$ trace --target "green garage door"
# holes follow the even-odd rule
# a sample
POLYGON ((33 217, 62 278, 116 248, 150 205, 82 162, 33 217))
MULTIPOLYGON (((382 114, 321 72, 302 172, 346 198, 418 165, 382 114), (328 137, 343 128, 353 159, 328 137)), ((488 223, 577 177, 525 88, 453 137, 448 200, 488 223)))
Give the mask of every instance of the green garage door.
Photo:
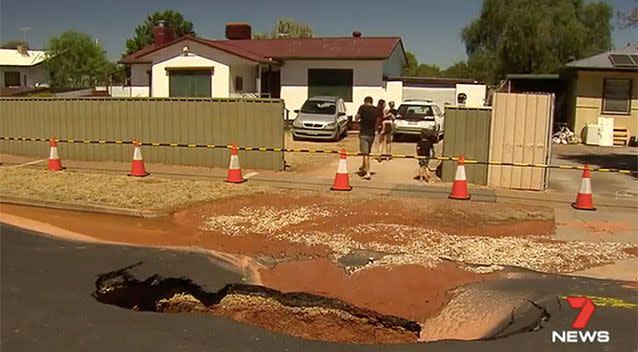
POLYGON ((211 97, 211 77, 212 79, 211 71, 205 70, 207 71, 169 71, 169 97, 211 97))

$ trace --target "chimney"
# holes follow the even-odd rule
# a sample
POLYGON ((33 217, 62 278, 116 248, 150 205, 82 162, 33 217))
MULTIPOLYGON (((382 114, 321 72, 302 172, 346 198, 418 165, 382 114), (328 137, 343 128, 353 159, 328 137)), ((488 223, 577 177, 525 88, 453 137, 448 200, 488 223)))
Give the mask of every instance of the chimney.
POLYGON ((230 40, 244 40, 252 38, 252 30, 250 25, 246 23, 226 23, 226 38, 230 40))
POLYGON ((29 56, 28 51, 28 47, 26 43, 19 43, 16 47, 18 53, 24 56, 29 56))
POLYGON ((353 31, 352 34, 353 37, 356 38, 360 38, 362 35, 363 34, 359 31, 353 31))
POLYGON ((172 30, 166 25, 164 20, 160 20, 154 28, 153 31, 153 37, 154 45, 161 46, 172 41, 174 38, 174 34, 172 30))

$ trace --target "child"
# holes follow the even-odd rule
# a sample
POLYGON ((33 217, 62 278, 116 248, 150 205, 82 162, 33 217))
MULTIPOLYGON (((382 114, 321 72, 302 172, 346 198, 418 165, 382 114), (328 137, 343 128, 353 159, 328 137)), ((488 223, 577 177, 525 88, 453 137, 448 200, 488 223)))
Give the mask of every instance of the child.
POLYGON ((388 156, 382 156, 391 154, 391 145, 393 122, 397 114, 397 110, 393 108, 395 105, 393 101, 389 101, 389 108, 384 109, 384 113, 381 124, 381 129, 379 135, 379 155, 378 160, 380 163, 383 159, 388 160, 391 158, 388 156))
POLYGON ((428 166, 430 158, 434 156, 434 136, 426 131, 422 131, 420 139, 417 143, 416 150, 417 156, 424 157, 419 159, 419 181, 424 181, 429 182, 431 178, 431 174, 428 166))

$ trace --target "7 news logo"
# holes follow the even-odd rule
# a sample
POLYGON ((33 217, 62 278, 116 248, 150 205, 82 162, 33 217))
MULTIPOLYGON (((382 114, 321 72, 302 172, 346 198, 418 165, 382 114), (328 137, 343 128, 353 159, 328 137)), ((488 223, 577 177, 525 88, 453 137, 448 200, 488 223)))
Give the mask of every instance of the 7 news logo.
POLYGON ((586 343, 608 343, 610 340, 610 336, 609 331, 597 330, 584 330, 596 309, 595 305, 591 299, 587 297, 565 297, 570 306, 575 309, 581 309, 571 327, 575 330, 561 331, 552 331, 552 342, 573 343, 577 343, 581 342, 586 343))

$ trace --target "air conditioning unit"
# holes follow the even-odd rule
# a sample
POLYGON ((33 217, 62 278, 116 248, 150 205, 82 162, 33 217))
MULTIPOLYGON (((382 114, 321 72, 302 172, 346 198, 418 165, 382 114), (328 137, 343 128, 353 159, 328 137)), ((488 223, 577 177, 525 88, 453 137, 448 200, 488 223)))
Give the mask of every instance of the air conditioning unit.
POLYGON ((600 126, 597 124, 587 124, 585 134, 585 141, 584 139, 585 144, 590 145, 599 145, 600 130, 600 126))

